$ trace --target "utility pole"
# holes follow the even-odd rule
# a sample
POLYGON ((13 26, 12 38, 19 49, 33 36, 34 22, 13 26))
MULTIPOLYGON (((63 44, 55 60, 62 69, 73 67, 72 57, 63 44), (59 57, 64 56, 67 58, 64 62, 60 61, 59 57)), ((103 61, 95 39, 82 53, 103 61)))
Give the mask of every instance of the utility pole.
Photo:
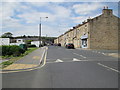
POLYGON ((40 20, 39 29, 39 47, 41 47, 41 18, 40 16, 40 20))
POLYGON ((41 47, 41 43, 42 39, 41 34, 41 25, 42 27, 41 23, 41 19, 44 18, 49 18, 47 17, 40 17, 40 21, 39 28, 39 47, 41 47))

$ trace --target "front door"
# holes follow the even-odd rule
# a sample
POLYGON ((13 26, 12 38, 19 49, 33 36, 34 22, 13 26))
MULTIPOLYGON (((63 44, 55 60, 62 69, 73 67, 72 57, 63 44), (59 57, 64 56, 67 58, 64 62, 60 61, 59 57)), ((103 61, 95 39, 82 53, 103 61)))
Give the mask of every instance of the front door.
POLYGON ((82 40, 81 45, 82 43, 82 48, 87 48, 87 39, 82 39, 81 42, 82 40))

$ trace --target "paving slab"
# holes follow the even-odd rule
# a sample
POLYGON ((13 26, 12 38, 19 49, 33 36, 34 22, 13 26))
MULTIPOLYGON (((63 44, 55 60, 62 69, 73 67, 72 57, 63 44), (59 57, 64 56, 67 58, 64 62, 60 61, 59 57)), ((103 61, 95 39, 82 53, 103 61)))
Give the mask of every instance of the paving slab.
POLYGON ((40 48, 34 51, 23 57, 19 60, 15 62, 11 65, 10 65, 7 67, 2 70, 12 70, 23 69, 32 68, 37 66, 40 65, 40 61, 41 62, 46 49, 46 47, 41 47, 43 48, 40 48))

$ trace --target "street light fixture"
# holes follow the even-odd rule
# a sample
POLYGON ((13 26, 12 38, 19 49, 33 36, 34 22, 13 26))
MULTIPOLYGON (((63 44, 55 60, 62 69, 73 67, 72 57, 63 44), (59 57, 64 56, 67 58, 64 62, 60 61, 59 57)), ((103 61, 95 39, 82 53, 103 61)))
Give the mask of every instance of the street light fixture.
POLYGON ((39 28, 39 47, 41 47, 41 40, 42 42, 41 33, 41 19, 44 18, 49 18, 47 17, 40 17, 40 21, 39 28))

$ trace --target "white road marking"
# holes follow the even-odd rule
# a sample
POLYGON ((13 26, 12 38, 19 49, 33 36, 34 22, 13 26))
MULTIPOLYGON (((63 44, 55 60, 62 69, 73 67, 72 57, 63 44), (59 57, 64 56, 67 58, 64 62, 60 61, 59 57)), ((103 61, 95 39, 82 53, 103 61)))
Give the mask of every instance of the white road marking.
POLYGON ((58 59, 54 62, 64 62, 62 60, 58 59))
POLYGON ((73 58, 73 61, 82 61, 75 58, 73 58))
POLYGON ((105 53, 101 53, 104 55, 105 55, 105 53))
POLYGON ((97 63, 97 64, 110 70, 120 73, 120 71, 117 70, 113 68, 107 66, 100 63, 97 63))
MULTIPOLYGON (((62 61, 64 63, 65 63, 69 62, 67 63, 71 62, 75 62, 80 61, 78 62, 83 61, 90 61, 88 60, 79 60, 74 58, 74 60, 68 61, 62 61)), ((53 62, 45 62, 48 63, 60 63, 61 61, 57 61, 57 60, 53 62)))
POLYGON ((72 53, 78 56, 81 56, 83 58, 87 58, 85 56, 77 54, 78 53, 72 53))
POLYGON ((86 58, 85 56, 81 55, 80 54, 81 57, 86 58))

